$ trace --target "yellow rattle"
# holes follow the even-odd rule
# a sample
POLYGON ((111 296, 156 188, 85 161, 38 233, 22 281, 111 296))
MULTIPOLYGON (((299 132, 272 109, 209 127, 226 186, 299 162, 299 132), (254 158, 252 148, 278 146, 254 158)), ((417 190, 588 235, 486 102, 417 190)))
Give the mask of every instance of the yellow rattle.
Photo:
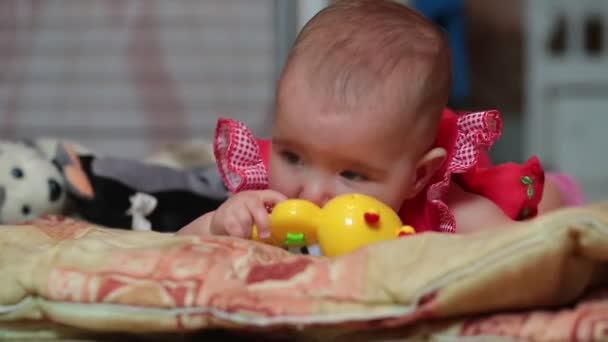
POLYGON ((270 213, 271 233, 270 237, 263 240, 259 239, 256 227, 253 226, 252 239, 283 247, 299 247, 312 245, 318 243, 323 255, 331 257, 347 253, 359 247, 372 242, 394 238, 403 235, 415 234, 415 230, 411 226, 403 225, 401 220, 392 208, 370 196, 356 193, 350 193, 337 196, 329 201, 321 208, 311 202, 300 199, 290 199, 277 204, 270 213))

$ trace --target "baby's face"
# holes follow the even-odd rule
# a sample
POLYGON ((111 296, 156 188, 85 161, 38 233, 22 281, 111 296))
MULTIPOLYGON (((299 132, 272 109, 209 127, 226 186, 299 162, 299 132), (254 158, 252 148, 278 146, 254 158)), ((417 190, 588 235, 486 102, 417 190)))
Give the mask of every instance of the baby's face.
POLYGON ((272 148, 270 160, 270 188, 280 192, 290 198, 302 198, 313 202, 320 206, 333 197, 344 193, 357 192, 373 196, 398 211, 404 201, 414 195, 411 190, 416 177, 417 152, 415 147, 404 143, 407 132, 402 129, 395 129, 395 124, 383 119, 374 113, 344 113, 341 109, 311 105, 311 101, 301 101, 295 96, 288 101, 283 101, 278 109, 273 127, 272 148))

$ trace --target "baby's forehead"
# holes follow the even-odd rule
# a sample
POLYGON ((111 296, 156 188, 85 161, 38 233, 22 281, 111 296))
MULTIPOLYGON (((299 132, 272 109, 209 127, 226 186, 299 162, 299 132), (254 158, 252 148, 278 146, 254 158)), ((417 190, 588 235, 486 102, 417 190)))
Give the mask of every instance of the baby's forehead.
POLYGON ((406 62, 398 63, 388 75, 380 77, 371 70, 364 70, 360 68, 350 69, 340 65, 333 65, 329 63, 324 67, 334 70, 330 72, 314 72, 305 58, 293 58, 292 62, 287 67, 280 80, 277 95, 277 104, 281 106, 297 103, 298 106, 321 106, 334 108, 339 107, 342 112, 355 112, 359 115, 364 111, 370 115, 383 116, 398 114, 402 117, 416 114, 423 103, 429 101, 429 97, 424 88, 423 81, 427 76, 428 65, 419 61, 406 62))
POLYGON ((415 131, 421 129, 414 121, 413 116, 386 113, 380 110, 374 111, 374 107, 351 110, 333 111, 321 106, 308 111, 297 108, 301 111, 287 112, 279 112, 274 122, 273 133, 274 138, 316 151, 334 150, 338 154, 348 155, 352 159, 365 159, 371 156, 380 158, 393 158, 403 155, 417 152, 417 144, 410 137, 416 136, 415 131), (326 113, 323 109, 328 109, 326 113))
POLYGON ((423 128, 418 123, 427 115, 421 107, 405 98, 388 94, 378 97, 371 96, 349 103, 344 101, 340 98, 333 98, 324 94, 314 94, 304 91, 300 91, 290 94, 293 96, 283 96, 279 99, 274 121, 279 123, 284 122, 312 129, 323 129, 327 127, 337 130, 347 130, 353 132, 352 139, 356 139, 359 135, 380 135, 387 138, 401 137, 423 128))

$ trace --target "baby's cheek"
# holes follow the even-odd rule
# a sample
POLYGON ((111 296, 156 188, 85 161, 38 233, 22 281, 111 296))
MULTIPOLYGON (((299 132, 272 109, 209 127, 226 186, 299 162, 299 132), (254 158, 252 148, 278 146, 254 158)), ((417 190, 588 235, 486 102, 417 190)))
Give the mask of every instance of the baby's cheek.
POLYGON ((368 194, 374 197, 392 208, 393 210, 398 211, 404 203, 405 199, 403 188, 402 190, 397 187, 386 184, 378 184, 370 190, 368 194))
POLYGON ((289 198, 293 198, 297 197, 298 193, 298 185, 297 178, 292 175, 285 174, 284 172, 272 172, 269 177, 269 189, 279 192, 289 198))

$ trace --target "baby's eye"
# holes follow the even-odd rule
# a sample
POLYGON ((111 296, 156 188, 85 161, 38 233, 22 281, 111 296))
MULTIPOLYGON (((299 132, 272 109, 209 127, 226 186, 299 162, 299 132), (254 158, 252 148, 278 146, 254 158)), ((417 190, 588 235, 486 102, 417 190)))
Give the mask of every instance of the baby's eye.
POLYGON ((360 173, 353 171, 349 170, 345 170, 340 173, 340 176, 348 180, 357 181, 367 181, 368 177, 360 173))
POLYGON ((293 152, 287 150, 282 152, 281 153, 282 156, 288 163, 293 164, 298 164, 300 161, 300 157, 296 154, 293 152))

